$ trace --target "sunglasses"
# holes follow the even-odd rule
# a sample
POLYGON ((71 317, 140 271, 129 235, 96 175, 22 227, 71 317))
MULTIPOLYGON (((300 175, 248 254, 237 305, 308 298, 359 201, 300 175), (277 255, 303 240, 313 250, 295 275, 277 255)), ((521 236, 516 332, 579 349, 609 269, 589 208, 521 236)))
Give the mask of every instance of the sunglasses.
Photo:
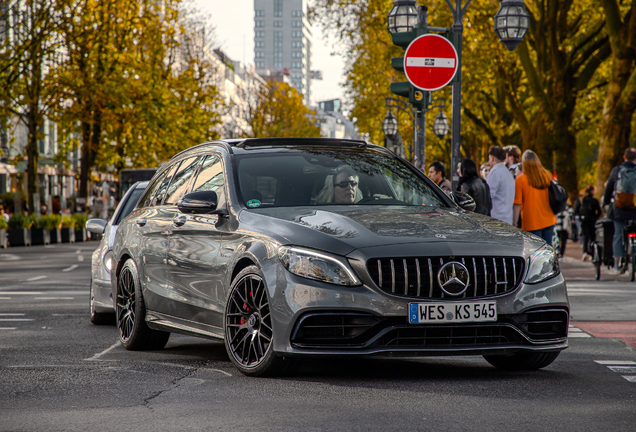
POLYGON ((342 181, 338 183, 334 184, 334 186, 342 188, 346 188, 347 186, 356 187, 358 184, 359 183, 353 180, 348 180, 350 181, 342 181))

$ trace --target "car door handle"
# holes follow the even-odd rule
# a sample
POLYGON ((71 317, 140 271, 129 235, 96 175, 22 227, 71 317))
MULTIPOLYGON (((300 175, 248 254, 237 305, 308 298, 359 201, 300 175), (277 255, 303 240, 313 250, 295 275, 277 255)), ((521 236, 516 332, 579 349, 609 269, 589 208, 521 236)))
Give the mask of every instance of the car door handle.
POLYGON ((136 222, 137 226, 142 227, 146 225, 147 223, 147 219, 143 218, 142 219, 138 219, 136 222))
POLYGON ((175 227, 179 227, 184 225, 186 222, 186 218, 182 216, 173 219, 173 224, 175 227))

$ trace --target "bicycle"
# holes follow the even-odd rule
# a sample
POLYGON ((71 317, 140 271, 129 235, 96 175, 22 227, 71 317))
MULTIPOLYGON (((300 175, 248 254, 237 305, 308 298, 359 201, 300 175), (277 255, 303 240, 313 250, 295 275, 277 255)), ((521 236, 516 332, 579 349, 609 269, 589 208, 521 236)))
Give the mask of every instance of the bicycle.
MULTIPOLYGON (((596 281, 600 279, 602 265, 606 265, 609 270, 614 266, 613 248, 612 248, 614 228, 613 222, 609 219, 605 218, 601 218, 595 223, 596 239, 590 243, 590 253, 595 270, 596 281)), ((624 271, 630 270, 630 279, 633 283, 636 279, 636 221, 630 219, 622 231, 624 252, 621 267, 624 271)))

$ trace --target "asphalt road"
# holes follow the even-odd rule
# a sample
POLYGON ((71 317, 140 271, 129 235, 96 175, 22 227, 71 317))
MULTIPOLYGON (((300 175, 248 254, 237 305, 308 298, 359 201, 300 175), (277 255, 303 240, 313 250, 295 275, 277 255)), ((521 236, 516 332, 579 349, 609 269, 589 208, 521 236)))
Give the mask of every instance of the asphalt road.
POLYGON ((232 367, 222 343, 173 334, 165 350, 153 352, 127 352, 118 342, 115 326, 92 326, 88 314, 88 285, 90 277, 90 256, 96 242, 0 250, 0 431, 133 431, 268 430, 277 431, 308 430, 563 431, 634 431, 636 423, 636 351, 630 338, 636 334, 636 285, 623 277, 594 281, 588 265, 571 256, 562 262, 572 305, 570 345, 551 366, 536 372, 515 373, 498 371, 479 357, 430 358, 418 360, 349 360, 305 362, 293 376, 275 379, 246 378, 232 367))

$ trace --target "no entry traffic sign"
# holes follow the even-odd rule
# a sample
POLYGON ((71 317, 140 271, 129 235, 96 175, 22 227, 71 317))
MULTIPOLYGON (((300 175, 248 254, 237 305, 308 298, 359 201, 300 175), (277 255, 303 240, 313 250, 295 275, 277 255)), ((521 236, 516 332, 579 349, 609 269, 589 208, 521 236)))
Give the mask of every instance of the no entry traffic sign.
POLYGON ((434 34, 426 34, 414 39, 407 48, 404 58, 404 71, 409 82, 414 86, 422 90, 429 91, 437 90, 444 87, 450 83, 458 69, 458 56, 454 46, 444 37, 434 34))

